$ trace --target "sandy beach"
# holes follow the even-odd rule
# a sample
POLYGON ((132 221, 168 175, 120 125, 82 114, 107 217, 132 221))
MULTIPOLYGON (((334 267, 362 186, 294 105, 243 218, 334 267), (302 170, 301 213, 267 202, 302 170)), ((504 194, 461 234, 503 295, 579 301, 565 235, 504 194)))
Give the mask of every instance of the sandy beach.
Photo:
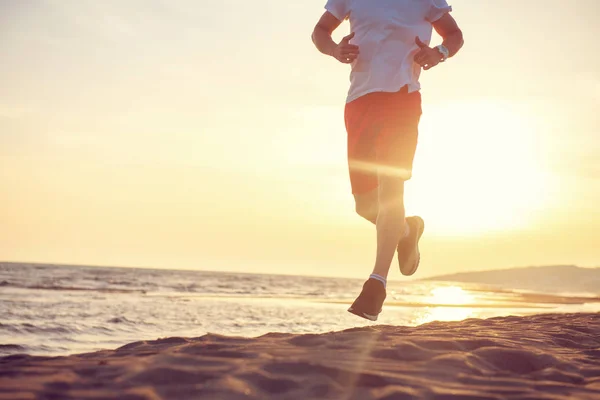
POLYGON ((256 338, 231 337, 210 334, 195 338, 176 337, 130 343, 117 349, 60 357, 41 357, 15 354, 0 359, 0 399, 119 399, 123 400, 196 399, 395 399, 600 399, 600 314, 574 314, 549 314, 524 317, 500 317, 483 320, 471 319, 459 322, 435 322, 416 327, 384 326, 378 325, 322 334, 301 335, 273 333, 256 338))
POLYGON ((0 400, 479 400, 600 400, 600 51, 600 0, 559 1, 345 0, 298 1, 90 0, 0 0, 0 271, 0 400))

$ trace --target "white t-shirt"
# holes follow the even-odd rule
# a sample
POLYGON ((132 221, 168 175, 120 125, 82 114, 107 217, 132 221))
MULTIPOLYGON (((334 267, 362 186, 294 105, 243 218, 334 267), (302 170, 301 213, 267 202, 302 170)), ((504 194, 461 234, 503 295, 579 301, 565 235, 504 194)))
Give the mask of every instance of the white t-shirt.
POLYGON ((432 37, 432 24, 452 9, 445 0, 328 0, 324 8, 341 21, 349 19, 351 30, 356 36, 349 42, 359 46, 360 53, 352 65, 351 80, 347 103, 370 92, 396 92, 407 84, 410 93, 420 89, 419 79, 421 67, 412 60, 419 49, 415 42, 415 37, 419 37, 422 42, 429 44, 432 37))

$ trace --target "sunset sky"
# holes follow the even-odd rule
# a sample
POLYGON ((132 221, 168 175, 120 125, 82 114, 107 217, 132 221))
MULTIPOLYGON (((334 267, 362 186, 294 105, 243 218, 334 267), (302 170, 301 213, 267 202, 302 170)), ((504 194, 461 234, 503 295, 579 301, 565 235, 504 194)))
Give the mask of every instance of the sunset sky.
MULTIPOLYGON (((348 178, 343 110, 350 68, 316 51, 309 37, 326 1, 225 0, 217 2, 186 0, 0 0, 0 261, 16 261, 362 277, 371 272, 375 250, 374 228, 355 214, 348 178)), ((419 277, 461 271, 544 264, 600 265, 600 36, 599 0, 452 0, 453 14, 465 34, 465 46, 458 56, 422 75, 423 115, 413 180, 407 185, 407 213, 422 215, 426 223, 419 277)), ((337 40, 350 32, 345 22, 334 35, 337 40)), ((395 260, 390 278, 400 278, 395 260)))

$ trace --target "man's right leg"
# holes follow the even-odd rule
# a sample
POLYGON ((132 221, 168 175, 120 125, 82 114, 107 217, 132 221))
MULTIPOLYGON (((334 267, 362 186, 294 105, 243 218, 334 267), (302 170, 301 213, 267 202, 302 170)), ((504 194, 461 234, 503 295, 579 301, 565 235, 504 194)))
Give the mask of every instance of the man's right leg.
POLYGON ((350 312, 365 318, 376 320, 384 300, 388 272, 396 249, 398 253, 401 272, 406 275, 414 273, 419 262, 418 241, 423 230, 422 218, 416 217, 405 218, 404 203, 404 181, 410 178, 418 133, 417 127, 421 112, 420 101, 420 93, 408 94, 406 89, 395 94, 384 94, 378 93, 366 96, 346 105, 346 125, 348 133, 348 144, 351 182, 355 197, 357 213, 377 226, 377 257, 373 273, 365 283, 362 292, 349 309, 350 312))
MULTIPOLYGON (((346 125, 348 136, 348 155, 350 178, 353 193, 355 198, 356 210, 358 214, 372 223, 376 224, 379 211, 378 198, 379 194, 375 147, 378 129, 378 108, 375 102, 379 94, 375 93, 366 95, 346 105, 345 113, 346 125)), ((386 278, 372 275, 365 282, 359 295, 349 308, 349 312, 366 319, 376 321, 386 296, 386 278)))
POLYGON ((386 282, 389 269, 389 265, 386 269, 385 255, 386 251, 381 252, 381 248, 387 248, 387 245, 382 245, 383 241, 394 240, 395 220, 397 215, 401 215, 401 234, 399 240, 400 241, 404 238, 407 225, 404 220, 404 181, 396 177, 384 177, 378 187, 364 193, 354 194, 356 210, 357 214, 375 225, 377 229, 378 243, 378 258, 372 274, 383 278, 383 282, 386 282), (391 231, 391 236, 387 231, 391 231))
POLYGON ((365 283, 361 292, 348 311, 364 318, 376 321, 386 296, 386 289, 387 277, 396 248, 405 228, 403 196, 404 190, 404 181, 397 177, 385 177, 379 179, 378 187, 365 193, 355 194, 356 206, 357 213, 376 225, 377 239, 377 255, 373 272, 365 283))
POLYGON ((377 249, 375 265, 372 274, 381 277, 386 281, 392 261, 399 243, 404 236, 406 226, 404 200, 404 178, 397 176, 382 175, 379 179, 378 196, 378 213, 376 221, 377 241, 377 249))
POLYGON ((376 224, 378 212, 379 212, 378 201, 378 188, 376 188, 364 193, 354 194, 355 202, 355 207, 357 214, 374 224, 376 224))
MULTIPOLYGON (((357 214, 376 226, 380 209, 379 203, 380 188, 376 188, 367 192, 358 194, 354 194, 356 210, 357 214)), ((403 240, 409 235, 410 225, 415 225, 415 221, 419 217, 407 217, 405 219, 404 230, 399 243, 397 249, 403 249, 408 244, 403 240)), ((387 283, 387 273, 383 274, 381 263, 376 263, 373 274, 381 276, 383 282, 387 283)), ((403 208, 403 196, 392 196, 396 206, 403 208)), ((381 196, 386 197, 388 190, 384 190, 385 193, 381 196)), ((408 275, 410 274, 400 270, 404 274, 408 275)), ((382 220, 379 224, 386 224, 382 220)), ((400 254, 406 253, 405 251, 400 254)))

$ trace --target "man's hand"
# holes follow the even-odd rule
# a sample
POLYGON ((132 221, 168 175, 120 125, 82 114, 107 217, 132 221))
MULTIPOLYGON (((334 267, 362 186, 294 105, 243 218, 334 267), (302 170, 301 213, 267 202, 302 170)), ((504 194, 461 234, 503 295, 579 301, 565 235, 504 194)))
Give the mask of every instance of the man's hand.
POLYGON ((413 60, 426 70, 428 70, 439 64, 442 61, 443 57, 442 55, 437 49, 431 48, 425 44, 416 36, 415 42, 420 48, 419 52, 415 56, 413 60))
POLYGON ((359 51, 359 47, 356 45, 349 44, 349 41, 355 36, 354 32, 349 35, 344 37, 338 45, 333 49, 332 56, 341 62, 347 64, 351 63, 358 57, 359 51))

